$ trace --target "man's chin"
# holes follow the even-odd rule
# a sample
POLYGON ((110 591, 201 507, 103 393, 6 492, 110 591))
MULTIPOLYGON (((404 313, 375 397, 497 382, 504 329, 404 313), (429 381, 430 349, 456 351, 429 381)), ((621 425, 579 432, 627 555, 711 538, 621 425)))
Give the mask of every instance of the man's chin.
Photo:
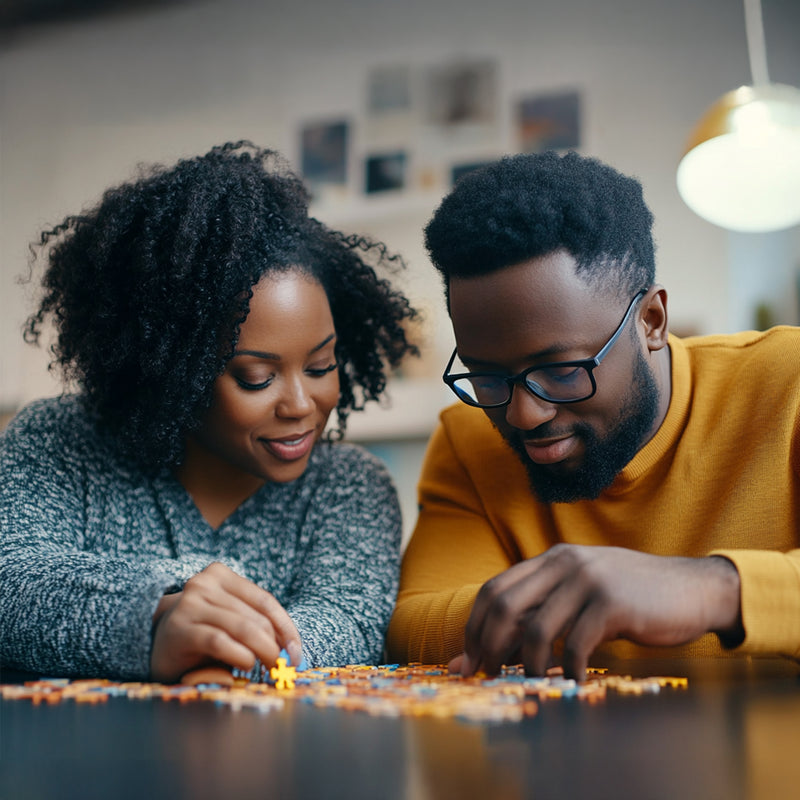
POLYGON ((521 439, 514 437, 503 436, 506 442, 521 461, 527 473, 531 489, 542 503, 573 502, 583 499, 592 499, 587 493, 584 479, 581 475, 581 466, 570 465, 567 461, 547 465, 534 463, 529 456, 521 439))
POLYGON ((527 472, 530 486, 533 492, 542 503, 571 503, 583 500, 594 500, 613 482, 618 470, 607 470, 602 464, 592 463, 591 453, 596 444, 593 431, 576 432, 582 442, 584 456, 577 465, 571 460, 546 465, 533 462, 527 453, 522 440, 516 437, 504 437, 507 443, 521 461, 527 472))
POLYGON ((524 463, 528 476, 531 489, 542 503, 571 503, 583 500, 595 500, 613 480, 613 475, 610 481, 606 480, 600 483, 595 475, 589 475, 581 468, 570 470, 561 465, 544 466, 537 464, 526 458, 524 463))

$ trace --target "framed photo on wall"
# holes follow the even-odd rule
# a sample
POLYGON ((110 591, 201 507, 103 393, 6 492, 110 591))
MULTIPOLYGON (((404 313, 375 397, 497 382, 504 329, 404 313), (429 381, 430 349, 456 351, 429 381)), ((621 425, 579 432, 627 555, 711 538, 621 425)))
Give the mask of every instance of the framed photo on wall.
POLYGON ((550 150, 577 149, 580 145, 580 123, 581 119, 580 96, 577 90, 557 93, 540 94, 518 100, 516 111, 516 125, 520 151, 529 153, 550 150))
POLYGON ((371 155, 367 157, 365 164, 365 190, 367 194, 396 190, 400 190, 406 187, 406 166, 407 158, 404 150, 392 153, 371 155))
POLYGON ((349 124, 347 119, 304 124, 301 133, 301 170, 313 194, 317 194, 327 186, 346 186, 348 179, 348 154, 349 124))

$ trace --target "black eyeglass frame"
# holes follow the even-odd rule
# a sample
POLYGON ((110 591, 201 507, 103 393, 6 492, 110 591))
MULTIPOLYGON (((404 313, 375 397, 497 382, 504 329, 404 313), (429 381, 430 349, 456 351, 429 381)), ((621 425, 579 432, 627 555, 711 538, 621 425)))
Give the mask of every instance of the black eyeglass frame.
POLYGON ((485 408, 498 408, 506 406, 511 402, 514 386, 520 384, 537 397, 549 403, 562 404, 582 402, 591 398, 596 392, 597 386, 593 370, 599 366, 619 339, 639 301, 644 297, 648 290, 643 288, 632 299, 619 325, 606 343, 594 357, 579 360, 538 364, 524 370, 512 377, 499 372, 473 372, 448 374, 457 354, 457 348, 455 348, 442 375, 442 379, 463 403, 474 407, 485 408), (588 372, 592 387, 590 394, 577 399, 555 399, 543 394, 527 382, 527 376, 532 372, 543 369, 565 367, 582 367, 588 372), (467 399, 456 390, 455 383, 459 380, 483 376, 502 378, 508 386, 508 397, 504 402, 488 404, 473 402, 467 399))

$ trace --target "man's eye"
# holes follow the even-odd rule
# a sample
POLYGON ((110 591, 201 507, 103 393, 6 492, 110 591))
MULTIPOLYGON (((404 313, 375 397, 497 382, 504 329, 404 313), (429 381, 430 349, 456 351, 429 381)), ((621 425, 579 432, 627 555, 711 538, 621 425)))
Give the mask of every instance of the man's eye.
POLYGON ((504 383, 503 379, 493 376, 475 376, 471 378, 471 382, 477 391, 485 390, 483 391, 493 390, 504 383))
POLYGON ((548 379, 562 383, 568 383, 577 380, 580 376, 582 371, 582 367, 568 366, 562 367, 555 367, 543 369, 541 374, 548 379))

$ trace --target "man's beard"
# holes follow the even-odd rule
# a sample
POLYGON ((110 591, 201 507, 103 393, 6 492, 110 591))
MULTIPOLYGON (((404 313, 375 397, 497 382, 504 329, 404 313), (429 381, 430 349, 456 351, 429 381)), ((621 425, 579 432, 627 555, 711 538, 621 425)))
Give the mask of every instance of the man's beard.
MULTIPOLYGON (((591 426, 579 422, 570 433, 584 441, 585 452, 582 464, 573 470, 554 465, 540 465, 530 459, 524 447, 525 434, 516 431, 509 437, 504 434, 504 438, 521 459, 528 473, 531 488, 543 503, 572 502, 584 499, 595 499, 611 484, 619 473, 635 456, 651 429, 658 413, 658 391, 655 379, 641 352, 639 351, 631 384, 631 391, 626 398, 615 424, 606 436, 600 440, 591 426)), ((530 432, 530 438, 547 438, 546 425, 530 432)))

